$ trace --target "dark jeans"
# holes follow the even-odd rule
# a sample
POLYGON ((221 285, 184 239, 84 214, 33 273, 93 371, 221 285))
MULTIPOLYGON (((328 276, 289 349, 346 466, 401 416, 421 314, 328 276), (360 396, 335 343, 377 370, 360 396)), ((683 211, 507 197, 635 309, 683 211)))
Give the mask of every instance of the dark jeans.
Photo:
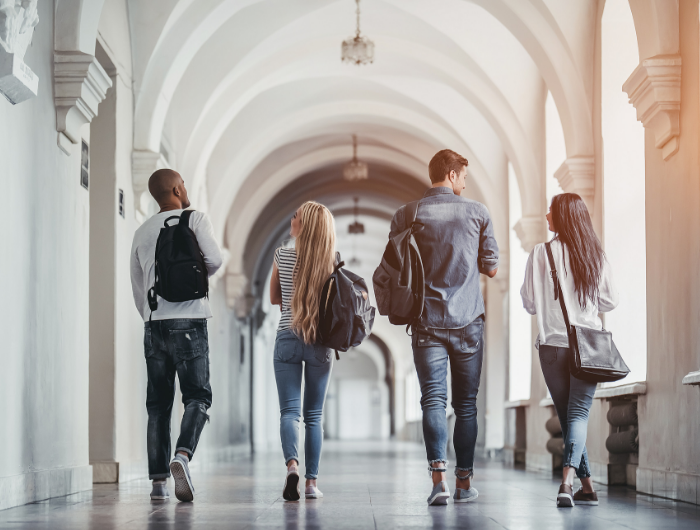
POLYGON ((175 392, 175 376, 177 372, 185 410, 181 424, 180 436, 177 441, 176 451, 184 451, 192 458, 205 422, 209 419, 207 411, 212 401, 212 393, 209 381, 209 351, 206 319, 171 319, 145 323, 144 347, 146 359, 148 380, 146 405, 148 413, 147 444, 150 480, 170 477, 171 438, 170 433, 171 415, 175 392))
POLYGON ((446 415, 448 359, 452 376, 452 404, 456 417, 453 440, 457 462, 456 469, 461 472, 471 472, 473 468, 475 447, 478 430, 476 400, 480 381, 483 357, 483 333, 484 319, 482 314, 464 328, 458 329, 414 328, 412 341, 414 360, 421 389, 421 405, 423 413, 423 429, 428 461, 432 464, 438 462, 446 462, 446 453, 448 436, 446 415))
POLYGON ((576 468, 576 473, 579 478, 591 477, 586 447, 587 428, 589 412, 592 404, 597 384, 577 379, 570 374, 569 365, 570 352, 568 348, 548 346, 541 344, 539 348, 539 356, 544 378, 551 395, 562 429, 562 433, 565 444, 563 459, 563 466, 576 468))

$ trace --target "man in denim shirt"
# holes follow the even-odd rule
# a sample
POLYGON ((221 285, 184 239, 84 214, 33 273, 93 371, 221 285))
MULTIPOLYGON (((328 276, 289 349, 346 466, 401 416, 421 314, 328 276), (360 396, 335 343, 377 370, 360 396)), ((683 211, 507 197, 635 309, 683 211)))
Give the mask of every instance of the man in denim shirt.
MULTIPOLYGON (((433 184, 419 203, 416 219, 425 226, 415 236, 425 269, 425 306, 420 322, 413 326, 412 344, 415 364, 421 388, 421 405, 423 413, 423 431, 434 488, 428 500, 429 505, 447 504, 450 495, 445 478, 447 440, 448 436, 446 416, 448 360, 452 375, 452 404, 456 417, 453 439, 457 462, 455 470, 456 480, 455 502, 469 502, 479 495, 471 485, 477 429, 476 399, 479 387, 483 356, 484 301, 480 289, 480 272, 492 278, 497 274, 499 254, 488 210, 483 204, 460 196, 465 184, 468 160, 451 150, 441 150, 429 163, 429 176, 433 184)), ((392 220, 390 238, 406 229, 405 206, 397 211, 392 220)))

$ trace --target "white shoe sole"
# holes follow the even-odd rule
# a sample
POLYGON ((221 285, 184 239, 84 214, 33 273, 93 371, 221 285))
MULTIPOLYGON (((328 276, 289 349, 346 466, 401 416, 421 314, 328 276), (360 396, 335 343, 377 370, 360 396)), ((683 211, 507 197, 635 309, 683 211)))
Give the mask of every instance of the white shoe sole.
POLYGON ((428 499, 428 505, 432 506, 441 505, 447 505, 449 501, 450 495, 448 492, 440 492, 433 496, 428 499))
POLYGON ((323 494, 322 493, 320 494, 305 494, 305 498, 308 499, 316 499, 323 498, 323 494))
POLYGON ((194 490, 183 465, 177 459, 171 462, 170 467, 171 473, 173 477, 175 485, 175 495, 177 499, 183 502, 193 502, 194 490))
POLYGON ((557 495, 557 507, 574 507, 575 505, 574 500, 573 502, 573 497, 569 495, 564 493, 561 493, 557 495))
POLYGON ((155 496, 151 495, 151 500, 168 500, 169 498, 169 496, 155 496))
POLYGON ((577 505, 584 505, 595 506, 599 505, 599 501, 587 501, 579 500, 574 503, 577 505))

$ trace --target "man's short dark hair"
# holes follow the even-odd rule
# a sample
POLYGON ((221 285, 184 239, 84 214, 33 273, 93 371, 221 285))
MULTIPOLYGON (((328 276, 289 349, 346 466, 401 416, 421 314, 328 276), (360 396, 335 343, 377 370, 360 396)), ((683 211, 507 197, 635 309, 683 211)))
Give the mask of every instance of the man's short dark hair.
POLYGON ((429 164, 429 176, 432 183, 436 183, 444 181, 453 169, 458 175, 464 167, 468 167, 468 160, 454 151, 445 148, 434 155, 429 164))

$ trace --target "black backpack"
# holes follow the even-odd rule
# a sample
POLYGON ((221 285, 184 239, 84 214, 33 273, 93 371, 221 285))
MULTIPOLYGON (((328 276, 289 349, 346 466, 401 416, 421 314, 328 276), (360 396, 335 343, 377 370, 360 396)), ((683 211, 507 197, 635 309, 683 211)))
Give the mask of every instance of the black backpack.
POLYGON ((338 351, 345 352, 352 347, 358 346, 371 332, 375 316, 375 308, 370 305, 367 285, 364 279, 348 270, 343 269, 344 265, 338 253, 335 269, 323 286, 319 308, 318 343, 326 347, 336 350, 336 358, 339 359, 338 351))
POLYGON ((415 201, 406 205, 405 212, 406 226, 404 230, 389 240, 379 266, 373 274, 373 283, 379 314, 388 316, 391 323, 397 325, 410 325, 418 322, 423 313, 425 294, 425 281, 423 264, 414 234, 422 229, 424 225, 416 221, 417 212, 420 201, 415 201))
POLYGON ((151 311, 158 309, 157 295, 169 302, 180 302, 200 299, 208 296, 208 273, 203 256, 194 233, 189 227, 189 219, 193 211, 185 209, 180 216, 178 224, 168 225, 169 221, 179 216, 171 216, 166 219, 157 240, 155 254, 155 279, 154 286, 148 291, 148 300, 151 311))

